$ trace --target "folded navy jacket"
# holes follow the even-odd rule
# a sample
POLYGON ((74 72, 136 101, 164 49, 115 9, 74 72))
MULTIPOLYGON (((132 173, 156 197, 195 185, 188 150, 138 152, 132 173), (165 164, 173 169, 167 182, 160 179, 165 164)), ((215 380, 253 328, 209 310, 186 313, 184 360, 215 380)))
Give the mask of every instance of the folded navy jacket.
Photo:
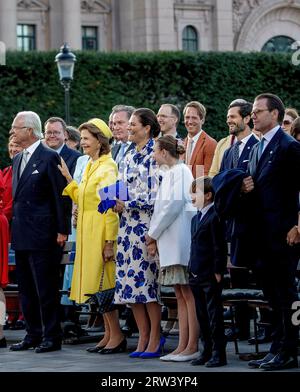
POLYGON ((129 197, 128 190, 126 185, 123 181, 119 180, 117 182, 109 186, 103 188, 99 190, 99 194, 101 199, 101 201, 98 206, 98 211, 102 214, 107 212, 109 208, 113 208, 116 204, 116 200, 114 199, 118 199, 124 201, 128 201, 129 197))

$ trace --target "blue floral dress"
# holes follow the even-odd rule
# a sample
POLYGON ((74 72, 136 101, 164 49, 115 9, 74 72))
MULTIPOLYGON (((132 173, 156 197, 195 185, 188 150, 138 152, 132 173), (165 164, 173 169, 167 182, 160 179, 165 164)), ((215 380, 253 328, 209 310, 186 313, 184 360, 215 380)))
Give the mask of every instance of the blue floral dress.
POLYGON ((126 184, 128 189, 129 201, 125 201, 125 207, 120 220, 120 225, 118 241, 118 248, 116 258, 116 279, 115 304, 121 304, 159 302, 159 287, 158 283, 159 265, 157 257, 153 258, 148 256, 145 243, 145 235, 147 234, 154 207, 154 203, 159 184, 158 168, 152 156, 153 152, 154 142, 151 138, 141 151, 134 149, 127 154, 124 160, 123 166, 120 171, 119 179, 123 180, 126 184))

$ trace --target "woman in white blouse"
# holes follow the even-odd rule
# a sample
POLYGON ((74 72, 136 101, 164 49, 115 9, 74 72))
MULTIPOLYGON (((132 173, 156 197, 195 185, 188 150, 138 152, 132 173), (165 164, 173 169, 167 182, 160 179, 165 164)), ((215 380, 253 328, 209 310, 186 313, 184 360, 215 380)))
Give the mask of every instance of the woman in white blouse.
POLYGON ((179 160, 179 156, 184 153, 184 147, 173 137, 168 135, 160 138, 156 141, 154 152, 154 158, 162 171, 162 180, 155 203, 147 238, 148 252, 155 252, 155 243, 159 254, 161 273, 161 285, 174 286, 178 306, 179 340, 177 348, 171 353, 160 358, 166 361, 188 361, 198 357, 198 346, 199 328, 196 313, 194 299, 192 292, 188 284, 188 276, 187 269, 190 253, 191 233, 191 220, 196 212, 195 208, 191 204, 189 192, 193 177, 191 171, 183 162, 179 160))

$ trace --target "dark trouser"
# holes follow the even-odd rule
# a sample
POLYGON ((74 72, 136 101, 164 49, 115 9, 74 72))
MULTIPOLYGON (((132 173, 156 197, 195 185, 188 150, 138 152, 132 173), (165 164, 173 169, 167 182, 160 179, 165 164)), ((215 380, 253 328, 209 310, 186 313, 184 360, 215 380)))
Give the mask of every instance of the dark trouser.
POLYGON ((298 260, 291 254, 291 258, 286 254, 281 259, 279 255, 273 254, 273 258, 269 257, 263 261, 258 262, 257 272, 260 278, 263 291, 266 298, 273 310, 272 315, 272 335, 273 341, 271 345, 270 352, 274 354, 280 351, 295 357, 297 356, 297 347, 299 332, 299 327, 292 325, 292 303, 298 300, 295 282, 295 274, 298 260))
POLYGON ((225 354, 225 347, 226 345, 224 333, 223 310, 221 295, 222 291, 222 283, 218 283, 214 281, 212 282, 202 283, 198 285, 190 285, 195 299, 195 301, 197 316, 199 322, 201 339, 205 353, 209 353, 212 351, 217 351, 222 354, 225 354))
POLYGON ((59 291, 59 267, 61 258, 62 250, 55 246, 54 249, 45 251, 16 251, 16 260, 17 274, 21 304, 26 324, 26 328, 27 334, 25 340, 37 342, 44 340, 59 342, 62 336, 60 324, 59 311, 59 304, 60 300, 59 291))

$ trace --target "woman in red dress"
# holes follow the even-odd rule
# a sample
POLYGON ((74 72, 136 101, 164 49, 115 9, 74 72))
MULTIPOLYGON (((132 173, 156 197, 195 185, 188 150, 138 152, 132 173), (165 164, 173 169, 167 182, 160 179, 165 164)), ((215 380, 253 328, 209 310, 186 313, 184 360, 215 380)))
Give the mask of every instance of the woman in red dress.
POLYGON ((8 255, 9 233, 9 226, 7 218, 3 211, 3 196, 5 189, 3 181, 3 176, 0 170, 0 348, 6 347, 6 342, 5 338, 3 334, 3 327, 5 323, 6 310, 5 299, 3 288, 7 285, 8 281, 8 255))

